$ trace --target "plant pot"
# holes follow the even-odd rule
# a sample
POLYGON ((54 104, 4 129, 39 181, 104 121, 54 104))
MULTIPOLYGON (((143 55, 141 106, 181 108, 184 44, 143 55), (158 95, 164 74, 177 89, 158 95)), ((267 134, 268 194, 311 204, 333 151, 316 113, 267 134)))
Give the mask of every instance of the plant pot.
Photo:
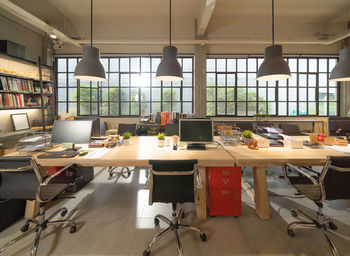
POLYGON ((130 145, 130 139, 125 139, 124 142, 125 147, 126 146, 130 145))
POLYGON ((160 147, 164 147, 165 143, 165 140, 158 140, 158 146, 160 147))
POLYGON ((269 121, 270 119, 271 118, 266 116, 265 119, 265 121, 269 121))
POLYGON ((245 144, 248 144, 249 141, 253 139, 252 138, 248 138, 244 137, 242 139, 245 144))

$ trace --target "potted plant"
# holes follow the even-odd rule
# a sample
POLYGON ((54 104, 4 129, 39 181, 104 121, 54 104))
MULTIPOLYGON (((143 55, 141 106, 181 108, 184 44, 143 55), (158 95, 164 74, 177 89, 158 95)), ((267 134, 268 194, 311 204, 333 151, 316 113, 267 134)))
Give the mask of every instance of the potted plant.
POLYGON ((158 139, 158 146, 160 147, 164 147, 165 138, 165 134, 163 133, 158 133, 157 137, 158 139))
POLYGON ((129 141, 129 140, 132 135, 130 132, 124 132, 122 136, 123 137, 124 145, 126 145, 126 146, 130 144, 129 141))
POLYGON ((261 117, 261 114, 257 113, 255 114, 254 115, 254 120, 256 121, 260 121, 261 117))
POLYGON ((243 140, 246 144, 247 143, 251 140, 253 136, 253 132, 249 130, 245 130, 242 132, 243 140))
POLYGON ((270 115, 271 114, 267 113, 263 116, 265 116, 265 121, 269 121, 270 117, 270 115))

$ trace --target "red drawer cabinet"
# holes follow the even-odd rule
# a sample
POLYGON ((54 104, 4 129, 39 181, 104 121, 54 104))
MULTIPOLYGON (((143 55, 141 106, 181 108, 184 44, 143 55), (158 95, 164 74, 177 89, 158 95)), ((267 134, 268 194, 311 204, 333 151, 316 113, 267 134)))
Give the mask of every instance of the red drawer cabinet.
POLYGON ((210 216, 241 216, 241 167, 212 167, 207 169, 208 180, 209 208, 209 212, 210 216))

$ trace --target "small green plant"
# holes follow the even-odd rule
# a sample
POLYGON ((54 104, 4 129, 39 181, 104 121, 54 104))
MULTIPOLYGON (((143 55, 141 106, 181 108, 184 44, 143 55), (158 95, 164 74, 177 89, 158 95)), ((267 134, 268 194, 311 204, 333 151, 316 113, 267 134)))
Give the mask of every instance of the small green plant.
POLYGON ((268 117, 270 117, 270 115, 271 114, 267 113, 263 116, 268 117))
POLYGON ((253 117, 259 117, 263 116, 259 113, 257 113, 253 115, 255 116, 253 117))
POLYGON ((159 141, 160 140, 165 140, 165 134, 163 133, 158 133, 157 137, 159 141))
POLYGON ((129 138, 133 135, 129 132, 124 132, 123 135, 122 134, 124 140, 130 139, 129 138))
POLYGON ((253 136, 253 132, 249 130, 244 130, 242 134, 243 137, 248 138, 252 138, 253 136))

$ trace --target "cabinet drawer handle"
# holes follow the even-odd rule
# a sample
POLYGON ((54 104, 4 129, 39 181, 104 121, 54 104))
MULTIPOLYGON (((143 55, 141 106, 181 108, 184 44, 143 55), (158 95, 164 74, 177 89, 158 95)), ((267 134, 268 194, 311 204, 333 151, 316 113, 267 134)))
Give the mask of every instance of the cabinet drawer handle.
POLYGON ((223 183, 226 185, 229 183, 229 179, 222 179, 223 183))
POLYGON ((230 194, 230 191, 228 190, 224 190, 223 189, 222 194, 226 195, 230 194))
POLYGON ((230 172, 226 170, 227 171, 222 171, 222 174, 225 175, 229 175, 230 173, 230 172))

